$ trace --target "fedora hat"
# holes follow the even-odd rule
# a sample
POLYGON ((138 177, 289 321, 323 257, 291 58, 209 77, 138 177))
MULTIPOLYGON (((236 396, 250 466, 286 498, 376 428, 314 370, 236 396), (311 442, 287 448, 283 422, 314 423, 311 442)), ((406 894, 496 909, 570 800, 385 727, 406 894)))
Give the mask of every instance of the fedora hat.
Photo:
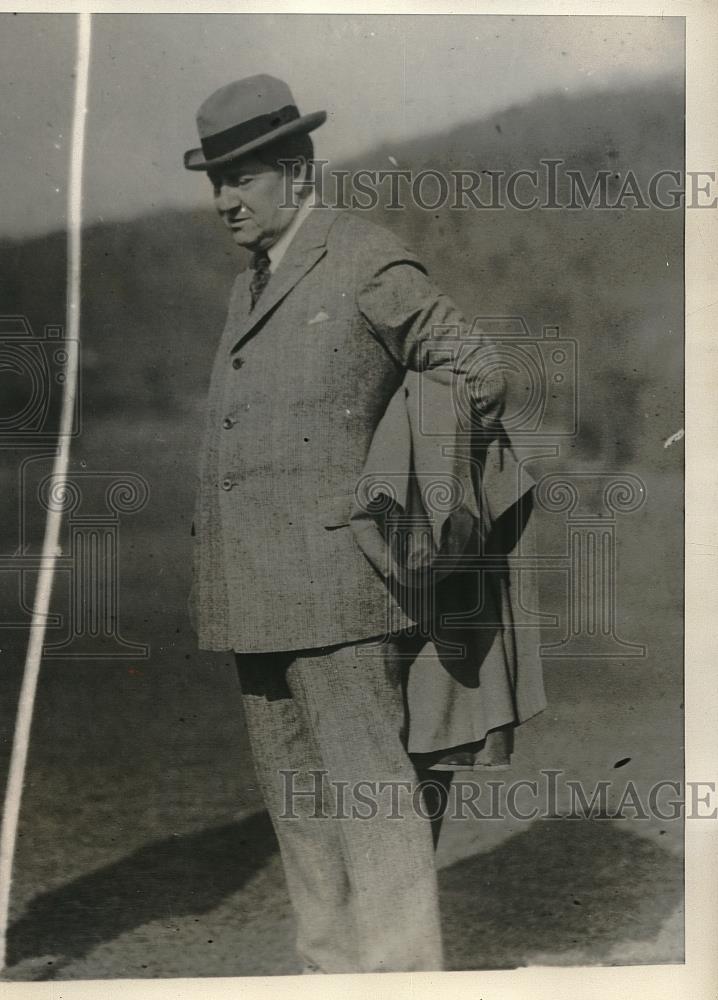
POLYGON ((282 81, 268 75, 255 75, 231 83, 214 92, 200 107, 197 113, 197 125, 202 148, 191 149, 184 154, 184 166, 190 170, 206 170, 250 153, 270 143, 297 133, 311 131, 325 122, 327 116, 324 110, 301 116, 288 86, 282 81))

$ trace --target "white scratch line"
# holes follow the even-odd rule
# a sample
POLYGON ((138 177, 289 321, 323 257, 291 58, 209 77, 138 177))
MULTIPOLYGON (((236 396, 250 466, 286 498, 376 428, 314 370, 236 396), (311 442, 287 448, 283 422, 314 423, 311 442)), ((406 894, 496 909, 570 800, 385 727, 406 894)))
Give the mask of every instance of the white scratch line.
MULTIPOLYGON (((42 563, 37 583, 32 622, 18 707, 0 837, 0 968, 5 968, 7 933, 13 864, 34 705, 45 634, 45 623, 49 608, 62 516, 61 504, 48 509, 42 553, 42 563)), ((60 490, 66 480, 77 389, 80 297, 81 229, 82 182, 91 39, 91 13, 80 13, 77 17, 77 47, 71 152, 68 193, 68 245, 66 339, 67 361, 58 443, 53 466, 53 476, 60 490)))
POLYGON ((681 429, 666 439, 663 446, 665 450, 666 449, 684 438, 685 432, 683 428, 681 429))

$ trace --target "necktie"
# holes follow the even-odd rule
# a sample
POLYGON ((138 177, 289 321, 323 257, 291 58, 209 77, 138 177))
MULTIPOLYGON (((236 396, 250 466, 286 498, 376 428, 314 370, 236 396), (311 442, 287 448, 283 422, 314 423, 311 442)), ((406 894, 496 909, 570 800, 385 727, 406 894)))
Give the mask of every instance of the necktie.
POLYGON ((253 309, 269 281, 271 276, 269 255, 266 250, 260 250, 255 253, 252 265, 254 272, 250 283, 251 307, 253 309))

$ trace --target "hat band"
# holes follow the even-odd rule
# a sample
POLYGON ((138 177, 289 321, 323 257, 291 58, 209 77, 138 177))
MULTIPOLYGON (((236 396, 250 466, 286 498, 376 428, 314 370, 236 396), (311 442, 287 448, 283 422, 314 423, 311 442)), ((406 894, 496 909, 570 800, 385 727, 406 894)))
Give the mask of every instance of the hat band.
POLYGON ((204 156, 208 160, 219 158, 269 133, 275 129, 300 117, 296 105, 287 105, 274 112, 256 117, 231 127, 223 131, 201 139, 201 144, 204 156))

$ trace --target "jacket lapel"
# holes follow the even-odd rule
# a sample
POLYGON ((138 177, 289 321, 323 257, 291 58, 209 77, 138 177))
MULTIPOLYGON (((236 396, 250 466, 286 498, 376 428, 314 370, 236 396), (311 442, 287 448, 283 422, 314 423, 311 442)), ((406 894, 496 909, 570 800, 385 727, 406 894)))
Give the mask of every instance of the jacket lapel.
MULTIPOLYGON (((266 317, 289 293, 326 253, 326 240, 329 229, 336 218, 336 212, 325 208, 313 208, 296 233, 277 269, 273 274, 254 310, 245 315, 239 315, 234 327, 232 353, 239 349, 266 317)), ((247 304, 249 302, 249 288, 250 280, 248 276, 245 288, 247 304)))

